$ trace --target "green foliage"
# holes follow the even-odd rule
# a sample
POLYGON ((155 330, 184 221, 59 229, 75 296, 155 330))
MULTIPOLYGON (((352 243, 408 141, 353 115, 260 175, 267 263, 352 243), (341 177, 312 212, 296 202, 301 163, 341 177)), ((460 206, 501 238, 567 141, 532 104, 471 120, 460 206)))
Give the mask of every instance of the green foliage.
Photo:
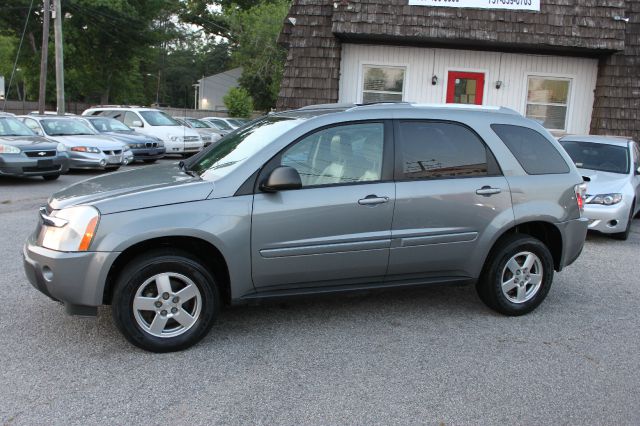
POLYGON ((253 111, 253 100, 249 93, 246 89, 240 87, 236 87, 229 90, 229 91, 223 98, 224 104, 228 110, 228 114, 233 117, 240 117, 249 118, 253 111))
POLYGON ((279 90, 287 52, 276 43, 290 6, 289 0, 276 0, 271 2, 261 2, 257 5, 246 10, 238 9, 232 9, 228 14, 229 27, 233 35, 232 60, 235 66, 243 66, 243 73, 240 80, 240 85, 249 91, 255 102, 256 110, 267 111, 275 106, 279 90))

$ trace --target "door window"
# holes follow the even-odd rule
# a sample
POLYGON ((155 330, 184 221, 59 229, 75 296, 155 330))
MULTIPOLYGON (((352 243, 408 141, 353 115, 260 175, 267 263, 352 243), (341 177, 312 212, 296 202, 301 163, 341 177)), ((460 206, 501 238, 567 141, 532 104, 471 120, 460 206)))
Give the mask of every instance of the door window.
POLYGON ((125 112, 123 121, 126 126, 130 127, 134 127, 133 124, 134 121, 142 122, 142 121, 135 113, 131 112, 125 112))
POLYGON ((384 123, 359 123, 361 124, 344 125, 324 129, 309 135, 284 151, 281 157, 280 165, 294 167, 301 177, 303 187, 360 182, 377 181, 381 180, 383 155, 384 123))
POLYGON ((484 86, 484 73, 456 72, 451 71, 448 75, 447 90, 447 103, 469 104, 482 105, 484 86))
POLYGON ((477 135, 467 128, 459 124, 440 122, 405 121, 398 124, 398 153, 396 157, 398 179, 425 179, 485 176, 489 174, 497 174, 495 162, 484 144, 477 135))

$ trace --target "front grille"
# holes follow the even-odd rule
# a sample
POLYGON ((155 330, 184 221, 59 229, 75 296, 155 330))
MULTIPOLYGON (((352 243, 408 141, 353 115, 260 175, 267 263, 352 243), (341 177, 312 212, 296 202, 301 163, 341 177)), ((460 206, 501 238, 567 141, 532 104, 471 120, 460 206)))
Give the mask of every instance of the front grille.
POLYGON ((107 155, 118 155, 122 153, 122 150, 104 150, 103 152, 107 155))
POLYGON ((185 142, 197 142, 200 138, 197 136, 185 136, 184 139, 185 142))
POLYGON ((53 166, 33 167, 23 167, 23 172, 27 173, 38 172, 58 171, 62 167, 59 165, 51 165, 53 166))
POLYGON ((157 142, 147 142, 146 145, 147 148, 156 147, 158 146, 157 142))
POLYGON ((25 151, 25 154, 29 157, 43 158, 47 157, 51 157, 56 155, 56 151, 54 150, 45 150, 47 151, 41 150, 43 151, 25 151))

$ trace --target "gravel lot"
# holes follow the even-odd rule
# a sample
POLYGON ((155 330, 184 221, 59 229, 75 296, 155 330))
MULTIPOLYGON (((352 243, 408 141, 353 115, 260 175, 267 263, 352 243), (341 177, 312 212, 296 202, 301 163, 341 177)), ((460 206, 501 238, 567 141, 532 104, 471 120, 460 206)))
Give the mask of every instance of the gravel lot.
POLYGON ((36 224, 36 210, 54 190, 97 173, 64 175, 57 181, 0 179, 0 272, 0 285, 4 300, 0 314, 0 421, 4 424, 205 424, 595 424, 640 424, 640 278, 640 220, 635 221, 630 241, 620 242, 596 235, 590 236, 580 260, 557 276, 547 300, 536 312, 520 318, 501 317, 485 308, 471 287, 434 287, 293 300, 225 309, 207 339, 187 352, 151 355, 128 344, 113 327, 109 309, 101 309, 97 319, 65 316, 63 308, 32 288, 23 275, 20 246, 36 224))

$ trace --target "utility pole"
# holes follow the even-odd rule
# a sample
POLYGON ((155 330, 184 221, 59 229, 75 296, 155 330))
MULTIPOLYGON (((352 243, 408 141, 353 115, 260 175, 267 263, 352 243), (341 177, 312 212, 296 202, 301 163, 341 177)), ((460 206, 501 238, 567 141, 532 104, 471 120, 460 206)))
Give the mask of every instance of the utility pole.
POLYGON ((50 0, 44 0, 43 30, 42 46, 41 51, 40 77, 39 90, 39 100, 38 109, 40 114, 44 114, 46 99, 46 84, 47 78, 48 56, 49 30, 50 16, 50 0))
POLYGON ((64 115, 65 113, 64 80, 63 42, 62 29, 62 23, 63 17, 61 7, 61 0, 53 0, 55 5, 54 10, 54 29, 55 51, 56 81, 57 107, 57 115, 64 115))

